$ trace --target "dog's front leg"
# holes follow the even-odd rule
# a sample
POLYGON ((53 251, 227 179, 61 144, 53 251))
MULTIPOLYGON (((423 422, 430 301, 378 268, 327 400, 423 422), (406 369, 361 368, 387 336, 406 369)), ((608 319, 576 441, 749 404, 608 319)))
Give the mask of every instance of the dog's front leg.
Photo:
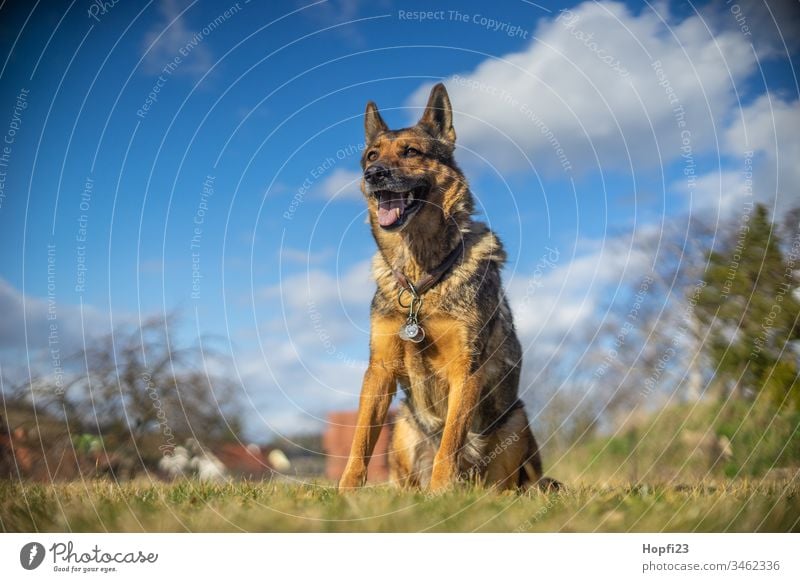
POLYGON ((467 360, 456 365, 449 366, 448 373, 450 385, 448 399, 448 409, 440 447, 434 459, 430 487, 432 491, 442 490, 450 486, 457 477, 458 465, 458 455, 465 444, 468 433, 470 429, 480 394, 481 385, 478 372, 472 370, 471 362, 467 360))
POLYGON ((364 376, 357 417, 357 424, 348 462, 339 483, 339 489, 350 489, 362 486, 366 482, 368 464, 386 418, 387 412, 397 387, 397 371, 399 352, 399 346, 395 326, 379 321, 373 321, 370 345, 370 361, 364 376), (387 329, 391 329, 395 333, 387 334, 387 329))

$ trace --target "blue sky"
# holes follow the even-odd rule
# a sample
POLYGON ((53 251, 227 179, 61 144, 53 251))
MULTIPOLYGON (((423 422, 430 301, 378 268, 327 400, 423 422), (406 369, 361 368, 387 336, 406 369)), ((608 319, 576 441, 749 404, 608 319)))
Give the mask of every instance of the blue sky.
POLYGON ((505 279, 526 349, 547 353, 597 309, 606 290, 646 272, 655 257, 641 255, 635 239, 698 213, 713 223, 736 214, 750 197, 766 202, 779 214, 797 202, 800 111, 795 67, 798 11, 788 2, 766 8, 755 3, 549 3, 415 2, 150 2, 145 5, 122 0, 102 10, 97 3, 5 3, 1 9, 0 130, 11 142, 0 200, 0 304, 7 315, 0 328, 0 364, 6 374, 20 374, 47 361, 48 293, 55 308, 62 344, 80 346, 81 336, 107 333, 113 325, 176 309, 186 317, 179 335, 188 340, 200 333, 221 335, 247 399, 247 434, 316 429, 329 409, 355 406, 367 351, 368 305, 373 288, 367 268, 374 249, 357 185, 364 104, 376 100, 390 126, 412 125, 433 82, 445 81, 456 113, 458 159, 470 179, 483 218, 501 235, 510 256, 505 279), (48 289, 48 256, 56 268, 48 289), (753 190, 745 181, 752 162, 753 190))

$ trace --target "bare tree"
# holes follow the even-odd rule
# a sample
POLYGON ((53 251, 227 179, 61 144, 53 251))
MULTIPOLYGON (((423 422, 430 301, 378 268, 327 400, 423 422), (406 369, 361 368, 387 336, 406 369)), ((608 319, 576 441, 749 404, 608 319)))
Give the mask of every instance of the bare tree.
POLYGON ((137 327, 119 326, 113 333, 95 340, 70 361, 73 366, 82 369, 65 380, 61 390, 55 390, 45 381, 34 382, 31 388, 38 402, 53 414, 61 415, 73 432, 101 435, 106 441, 135 447, 140 454, 155 455, 156 451, 167 452, 191 436, 201 443, 213 443, 233 438, 240 431, 240 407, 236 384, 224 375, 226 363, 217 351, 208 347, 210 340, 206 338, 193 345, 183 345, 174 339, 174 331, 178 324, 176 316, 151 318, 137 327))
POLYGON ((702 285, 705 246, 712 233, 706 225, 695 219, 636 236, 633 243, 637 252, 652 258, 649 267, 643 272, 631 272, 613 289, 606 290, 609 297, 593 318, 588 320, 565 340, 566 349, 560 350, 548 365, 549 372, 541 376, 552 387, 550 407, 554 406, 571 417, 561 420, 561 429, 572 439, 591 436, 600 428, 609 426, 639 408, 652 408, 665 397, 679 400, 696 399, 703 391, 709 376, 700 351, 702 331, 693 316, 693 297, 702 285))

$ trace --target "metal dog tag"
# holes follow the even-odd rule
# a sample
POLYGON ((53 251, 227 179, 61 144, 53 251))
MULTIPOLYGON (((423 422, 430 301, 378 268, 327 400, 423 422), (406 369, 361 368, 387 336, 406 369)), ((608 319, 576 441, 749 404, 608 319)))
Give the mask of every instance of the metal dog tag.
POLYGON ((421 343, 425 337, 425 332, 419 324, 417 315, 422 305, 422 299, 417 293, 412 284, 410 288, 411 299, 409 305, 404 305, 402 301, 403 295, 406 290, 405 288, 400 291, 398 298, 398 302, 401 306, 410 310, 405 324, 400 327, 399 334, 401 339, 415 343, 421 343))
POLYGON ((410 318, 400 329, 399 334, 400 338, 406 341, 410 341, 414 343, 420 343, 425 338, 425 333, 422 327, 417 322, 410 318))

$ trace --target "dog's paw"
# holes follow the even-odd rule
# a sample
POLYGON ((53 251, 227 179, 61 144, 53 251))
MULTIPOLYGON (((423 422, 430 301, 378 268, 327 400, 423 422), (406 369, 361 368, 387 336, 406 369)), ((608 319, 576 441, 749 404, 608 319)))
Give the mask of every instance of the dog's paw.
POLYGON ((357 474, 344 474, 338 484, 338 491, 341 493, 353 492, 363 487, 366 481, 366 476, 357 474))
POLYGON ((536 486, 541 492, 546 493, 553 493, 561 491, 564 491, 565 487, 562 483, 554 479, 547 477, 542 477, 536 482, 536 486))
POLYGON ((445 493, 453 488, 453 483, 448 480, 439 480, 435 481, 433 479, 428 487, 428 493, 431 495, 439 495, 445 493))
POLYGON ((453 487, 455 480, 455 472, 453 467, 446 463, 435 463, 433 469, 429 486, 428 487, 429 492, 434 493, 439 493, 444 492, 453 487))

